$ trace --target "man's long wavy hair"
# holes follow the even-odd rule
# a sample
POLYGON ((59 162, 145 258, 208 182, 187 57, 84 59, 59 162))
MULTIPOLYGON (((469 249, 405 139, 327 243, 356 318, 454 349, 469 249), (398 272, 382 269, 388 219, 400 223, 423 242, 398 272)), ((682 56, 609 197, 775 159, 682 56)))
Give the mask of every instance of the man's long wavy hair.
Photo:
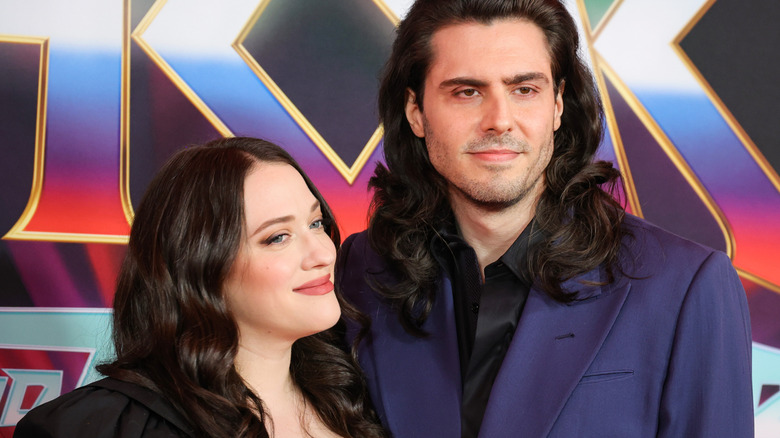
MULTIPOLYGON (((337 247, 341 240, 331 210, 316 188, 291 156, 276 145, 254 138, 227 138, 183 149, 170 159, 152 181, 136 212, 126 256, 120 271, 114 303, 113 336, 117 356, 114 362, 97 367, 102 374, 141 385, 160 393, 191 423, 195 436, 222 437, 268 437, 272 423, 263 407, 262 394, 253 393, 236 370, 235 363, 239 339, 238 327, 225 300, 223 285, 246 234, 244 211, 244 181, 249 171, 259 163, 286 163, 298 171, 321 206, 328 233, 337 247)), ((338 327, 298 340, 292 347, 291 375, 309 403, 330 429, 345 437, 379 437, 384 435, 368 403, 364 381, 356 363, 344 350, 342 335, 338 327)), ((347 314, 353 309, 342 307, 347 314)))
POLYGON ((447 183, 431 165, 424 140, 414 135, 405 115, 407 88, 413 92, 422 111, 425 78, 432 59, 431 40, 435 32, 445 26, 466 23, 488 24, 496 20, 509 19, 527 20, 537 25, 546 36, 556 93, 562 85, 564 108, 560 128, 555 132, 553 156, 545 171, 546 186, 536 210, 535 224, 545 235, 545 241, 532 249, 527 268, 536 286, 557 300, 565 302, 576 298, 576 291, 564 290, 561 283, 603 264, 607 267, 608 281, 613 281, 613 270, 624 231, 621 225, 625 211, 601 185, 613 186, 620 174, 609 162, 592 162, 602 137, 602 107, 592 75, 578 54, 579 45, 576 25, 564 6, 558 0, 417 0, 399 26, 391 56, 384 70, 379 95, 379 114, 385 130, 384 147, 386 166, 379 164, 369 184, 374 190, 368 236, 371 245, 389 264, 401 280, 396 285, 374 284, 374 288, 398 307, 403 327, 413 335, 425 335, 420 327, 429 314, 434 298, 440 270, 429 249, 433 234, 443 221, 451 218, 447 183))

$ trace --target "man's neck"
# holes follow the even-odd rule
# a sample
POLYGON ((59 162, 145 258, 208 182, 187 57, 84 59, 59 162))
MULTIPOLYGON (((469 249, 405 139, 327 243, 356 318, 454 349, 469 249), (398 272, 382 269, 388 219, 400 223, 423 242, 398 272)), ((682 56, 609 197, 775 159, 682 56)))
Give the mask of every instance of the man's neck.
POLYGON ((465 241, 475 250, 481 272, 484 278, 484 268, 497 260, 505 253, 534 217, 539 196, 529 197, 524 198, 514 205, 498 210, 483 208, 458 194, 452 194, 450 198, 452 209, 460 231, 465 241))

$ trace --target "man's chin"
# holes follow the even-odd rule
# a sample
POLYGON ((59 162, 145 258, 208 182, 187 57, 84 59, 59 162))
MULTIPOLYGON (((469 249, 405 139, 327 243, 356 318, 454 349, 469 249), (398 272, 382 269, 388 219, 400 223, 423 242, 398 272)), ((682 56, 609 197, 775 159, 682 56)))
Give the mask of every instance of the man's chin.
POLYGON ((494 192, 488 192, 476 190, 466 190, 458 189, 459 197, 472 206, 484 211, 491 212, 499 212, 510 208, 516 205, 524 199, 528 194, 528 190, 515 191, 514 193, 494 192))

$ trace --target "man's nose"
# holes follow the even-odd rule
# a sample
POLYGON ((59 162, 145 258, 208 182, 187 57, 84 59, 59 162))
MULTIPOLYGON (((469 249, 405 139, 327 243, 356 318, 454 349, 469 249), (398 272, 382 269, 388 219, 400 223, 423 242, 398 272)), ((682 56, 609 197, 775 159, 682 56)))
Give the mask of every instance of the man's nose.
POLYGON ((513 121, 510 106, 509 97, 502 94, 490 96, 483 101, 482 128, 484 132, 492 131, 496 134, 501 134, 510 130, 513 125, 513 121))

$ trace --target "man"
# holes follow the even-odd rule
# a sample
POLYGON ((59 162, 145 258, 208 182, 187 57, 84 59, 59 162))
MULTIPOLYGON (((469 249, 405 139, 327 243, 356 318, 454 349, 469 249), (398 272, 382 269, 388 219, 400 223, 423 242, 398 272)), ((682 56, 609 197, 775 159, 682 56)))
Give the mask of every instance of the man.
POLYGON ((565 8, 556 0, 417 0, 401 24, 380 88, 379 109, 384 126, 386 167, 378 165, 370 184, 375 190, 369 229, 346 240, 339 255, 337 280, 343 293, 372 320, 362 331, 352 328, 375 408, 395 437, 697 437, 747 437, 753 435, 750 359, 751 340, 745 293, 727 256, 670 234, 626 213, 601 186, 614 183, 619 174, 609 163, 592 161, 602 136, 602 111, 592 77, 579 58, 577 28, 565 8))

